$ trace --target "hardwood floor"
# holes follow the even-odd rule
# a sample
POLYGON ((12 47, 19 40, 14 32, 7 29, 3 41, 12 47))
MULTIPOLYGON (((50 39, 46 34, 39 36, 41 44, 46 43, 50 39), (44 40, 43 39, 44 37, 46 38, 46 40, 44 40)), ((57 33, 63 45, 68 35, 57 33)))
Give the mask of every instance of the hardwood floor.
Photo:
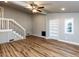
POLYGON ((29 36, 31 37, 27 37, 27 39, 20 40, 12 42, 6 43, 0 45, 0 56, 5 57, 24 57, 22 56, 29 57, 76 57, 77 56, 78 58, 79 54, 79 46, 77 46, 65 43, 54 40, 48 40, 41 38, 33 36, 29 36))

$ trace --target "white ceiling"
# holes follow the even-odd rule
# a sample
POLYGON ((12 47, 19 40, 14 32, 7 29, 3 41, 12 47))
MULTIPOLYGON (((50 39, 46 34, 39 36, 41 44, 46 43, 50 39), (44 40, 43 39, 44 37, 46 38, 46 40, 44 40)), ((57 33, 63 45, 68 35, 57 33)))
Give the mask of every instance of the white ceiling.
POLYGON ((38 3, 45 6, 45 10, 48 12, 52 13, 52 12, 56 13, 54 12, 79 12, 79 1, 69 1, 71 2, 67 1, 45 1, 47 2, 44 1, 42 2, 36 2, 38 3), (64 11, 61 10, 61 8, 66 8, 66 10, 64 11))
MULTIPOLYGON (((53 13, 66 12, 79 12, 79 1, 35 1, 35 3, 39 5, 43 5, 45 7, 44 10, 45 12, 49 13, 53 13), (65 11, 59 10, 62 8, 66 8, 66 10, 65 11)), ((19 1, 15 2, 17 1, 13 1, 9 3, 16 4, 18 7, 18 5, 27 9, 27 4, 32 2, 30 1, 31 2, 27 1, 21 1, 17 2, 19 1)), ((28 8, 28 10, 29 10, 29 9, 28 8)))

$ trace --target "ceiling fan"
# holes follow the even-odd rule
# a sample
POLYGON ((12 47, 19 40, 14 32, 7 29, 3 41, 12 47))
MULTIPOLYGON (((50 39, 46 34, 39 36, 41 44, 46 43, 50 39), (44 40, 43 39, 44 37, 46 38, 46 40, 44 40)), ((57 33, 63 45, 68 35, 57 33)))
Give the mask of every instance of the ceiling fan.
POLYGON ((29 3, 27 8, 28 8, 34 13, 41 13, 45 7, 44 6, 38 5, 33 2, 29 3))

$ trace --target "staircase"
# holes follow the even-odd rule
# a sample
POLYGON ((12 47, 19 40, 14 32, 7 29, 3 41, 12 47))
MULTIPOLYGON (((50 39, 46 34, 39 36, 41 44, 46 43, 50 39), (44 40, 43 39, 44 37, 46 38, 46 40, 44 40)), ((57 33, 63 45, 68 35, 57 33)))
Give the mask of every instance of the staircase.
POLYGON ((12 39, 16 40, 25 38, 26 32, 26 30, 17 22, 13 19, 4 18, 0 18, 0 43, 8 42, 12 39))

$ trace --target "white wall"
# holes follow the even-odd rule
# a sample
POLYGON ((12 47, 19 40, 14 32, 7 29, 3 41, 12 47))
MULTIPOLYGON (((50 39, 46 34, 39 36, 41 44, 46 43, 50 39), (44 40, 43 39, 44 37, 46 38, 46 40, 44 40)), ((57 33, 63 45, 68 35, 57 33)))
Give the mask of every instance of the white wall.
MULTIPOLYGON (((79 43, 79 25, 78 27, 79 23, 79 13, 53 13, 55 14, 52 13, 47 15, 47 23, 48 21, 48 20, 53 19, 51 20, 56 19, 60 20, 59 21, 59 40, 63 40, 68 41, 75 42, 79 43), (66 17, 67 18, 73 18, 74 20, 74 34, 65 34, 64 31, 64 25, 66 17)), ((48 26, 47 28, 47 32, 48 34, 49 29, 48 31, 48 26)), ((47 38, 49 35, 47 34, 47 38)), ((48 23, 46 24, 48 25, 48 23)))
POLYGON ((32 26, 33 30, 33 34, 39 36, 41 36, 41 31, 46 31, 46 15, 40 15, 42 14, 36 15, 38 14, 34 15, 33 16, 33 28, 32 26))
POLYGON ((20 24, 26 29, 27 33, 30 33, 31 35, 32 31, 32 19, 31 15, 23 12, 9 7, 3 6, 4 8, 4 17, 7 18, 11 18, 18 22, 20 24))
POLYGON ((48 30, 49 32, 48 27, 49 29, 48 25, 48 22, 51 18, 53 20, 54 19, 58 19, 59 21, 59 38, 56 40, 63 40, 72 42, 79 43, 79 25, 78 27, 79 23, 79 13, 49 13, 51 14, 43 15, 34 15, 33 18, 33 34, 39 36, 41 36, 41 31, 46 30, 47 36, 48 37, 49 37, 48 32, 49 34, 48 30), (73 18, 74 20, 74 34, 65 34, 64 31, 64 25, 66 17, 67 18, 73 18))

